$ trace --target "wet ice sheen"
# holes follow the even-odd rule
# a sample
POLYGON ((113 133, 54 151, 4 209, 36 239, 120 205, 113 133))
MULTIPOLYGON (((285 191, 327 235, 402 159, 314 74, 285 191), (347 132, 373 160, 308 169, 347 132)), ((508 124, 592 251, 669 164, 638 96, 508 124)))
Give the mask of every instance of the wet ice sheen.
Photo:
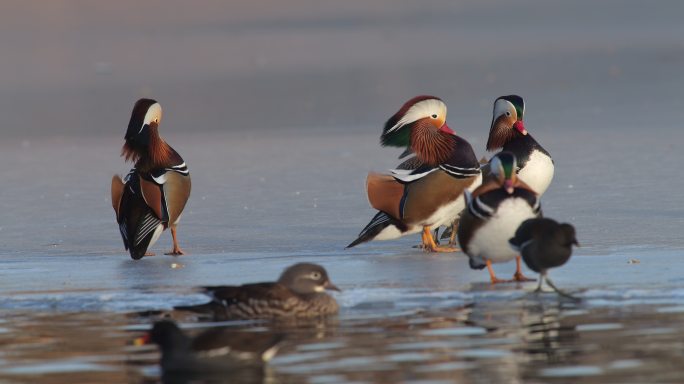
POLYGON ((37 364, 33 364, 21 365, 3 368, 4 373, 12 375, 35 375, 61 373, 76 372, 101 371, 112 371, 116 369, 110 366, 75 360, 58 360, 37 364))
MULTIPOLYGON (((479 282, 487 276, 446 273, 461 289, 428 290, 423 287, 383 287, 386 277, 397 272, 395 268, 381 268, 350 281, 351 270, 359 270, 358 261, 346 265, 345 254, 340 253, 337 261, 325 256, 310 261, 331 265, 332 279, 344 289, 337 296, 342 311, 336 319, 310 326, 280 325, 279 329, 288 335, 281 351, 271 364, 272 374, 286 381, 301 382, 302 378, 319 377, 322 382, 374 382, 374 377, 410 372, 413 380, 442 380, 457 373, 464 378, 486 375, 495 382, 512 369, 527 378, 571 377, 586 382, 599 382, 607 375, 628 380, 634 372, 644 372, 652 382, 669 381, 668 359, 645 359, 650 353, 677 361, 684 331, 678 324, 684 324, 684 296, 676 286, 665 283, 655 273, 650 275, 657 281, 647 289, 620 290, 586 275, 589 286, 581 289, 559 275, 558 284, 566 284, 586 300, 582 303, 567 302, 554 295, 536 295, 530 292, 534 284, 491 287, 479 282), (491 364, 498 366, 498 370, 480 369, 491 364)), ((0 294, 0 311, 4 313, 0 341, 5 346, 0 364, 0 378, 31 375, 32 371, 58 372, 75 378, 86 374, 98 376, 98 382, 117 382, 105 375, 123 373, 130 377, 158 375, 156 349, 131 346, 131 340, 149 327, 147 318, 131 312, 143 309, 168 311, 173 305, 206 301, 189 287, 171 287, 162 279, 147 275, 145 289, 122 292, 89 290, 9 293, 0 294), (50 350, 58 347, 72 355, 55 357, 50 350), (31 337, 40 330, 40 338, 31 337)), ((250 331, 270 329, 269 323, 240 322, 181 323, 190 333, 209 327, 228 327, 250 331)), ((218 258, 231 257, 197 255, 187 259, 186 273, 212 276, 218 258)), ((579 256, 572 261, 576 267, 594 263, 596 274, 620 257, 604 256, 597 258, 579 256)), ((461 258, 448 258, 448 264, 430 272, 439 281, 442 269, 461 270, 468 262, 461 258)), ((235 269, 248 270, 261 262, 242 257, 231 262, 235 269)), ((402 271, 408 282, 427 273, 409 268, 402 271)), ((403 257, 402 264, 423 260, 423 253, 403 257)), ((362 268, 374 268, 377 264, 367 259, 362 268)), ((239 282, 235 277, 217 276, 221 279, 239 282)), ((395 381, 407 381, 402 375, 395 381)))
POLYGON ((479 327, 461 327, 457 328, 447 328, 428 330, 422 332, 423 335, 428 336, 461 336, 482 335, 486 334, 487 330, 483 328, 479 327))
POLYGON ((571 367, 548 368, 541 371, 541 376, 548 377, 570 377, 593 376, 599 375, 604 372, 600 367, 592 366, 569 366, 571 367))
POLYGON ((622 324, 616 323, 599 323, 595 324, 585 324, 577 326, 576 330, 581 332, 583 331, 588 332, 614 330, 623 328, 622 324))

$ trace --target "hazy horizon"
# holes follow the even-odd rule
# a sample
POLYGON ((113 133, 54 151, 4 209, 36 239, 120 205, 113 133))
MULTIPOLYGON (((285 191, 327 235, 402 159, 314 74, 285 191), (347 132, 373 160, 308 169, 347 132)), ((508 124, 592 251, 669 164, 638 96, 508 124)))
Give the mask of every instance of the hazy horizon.
POLYGON ((577 130, 632 129, 648 124, 650 129, 672 129, 684 116, 681 68, 684 61, 684 27, 680 19, 684 5, 676 0, 647 4, 637 1, 526 1, 513 3, 490 1, 395 1, 343 2, 300 0, 283 3, 272 0, 232 4, 216 1, 89 2, 67 0, 42 3, 11 1, 0 4, 0 45, 6 50, 0 65, 0 130, 4 137, 28 137, 38 135, 123 134, 134 101, 140 97, 154 97, 164 105, 164 132, 301 128, 326 130, 377 127, 405 100, 416 94, 430 93, 444 98, 450 108, 449 123, 458 131, 485 132, 493 99, 502 94, 517 93, 527 98, 530 123, 543 131, 557 128, 548 125, 571 125, 577 130))

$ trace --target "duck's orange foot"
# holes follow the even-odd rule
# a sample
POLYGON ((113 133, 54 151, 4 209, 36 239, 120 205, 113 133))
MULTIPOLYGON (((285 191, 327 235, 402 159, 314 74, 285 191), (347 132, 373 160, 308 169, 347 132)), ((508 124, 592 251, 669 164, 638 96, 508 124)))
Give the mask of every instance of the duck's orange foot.
POLYGON ((438 246, 430 247, 429 246, 424 248, 425 251, 428 252, 450 253, 460 251, 460 249, 456 247, 440 246, 438 246))
POLYGON ((155 256, 155 253, 149 252, 147 252, 143 255, 147 257, 151 256, 155 256))
POLYGON ((512 278, 511 282, 529 282, 536 281, 536 279, 530 278, 528 278, 521 273, 516 272, 513 276, 513 280, 512 278))
POLYGON ((164 254, 166 255, 177 256, 186 255, 186 254, 182 249, 178 248, 175 248, 171 251, 164 254))
POLYGON ((513 280, 500 279, 496 277, 490 277, 492 286, 493 285, 496 284, 507 283, 511 283, 512 281, 513 280))

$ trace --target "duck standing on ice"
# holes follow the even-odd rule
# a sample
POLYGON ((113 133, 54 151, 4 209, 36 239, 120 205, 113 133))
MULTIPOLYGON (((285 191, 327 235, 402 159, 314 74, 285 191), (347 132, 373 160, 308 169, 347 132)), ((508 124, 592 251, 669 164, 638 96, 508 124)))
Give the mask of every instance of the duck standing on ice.
MULTIPOLYGON (((517 165, 515 172, 522 181, 541 197, 548 188, 554 176, 554 162, 550 155, 532 136, 524 126, 525 103, 523 98, 517 95, 500 96, 494 101, 492 120, 486 150, 491 151, 501 150, 511 153, 515 156, 517 165)), ((441 238, 451 237, 450 243, 454 243, 454 235, 457 231, 458 222, 455 222, 451 227, 443 232, 441 238)), ((489 162, 481 168, 485 180, 490 172, 489 162)))
POLYGON ((134 162, 134 167, 123 180, 118 174, 113 176, 111 188, 112 202, 125 248, 129 251, 132 258, 137 260, 145 256, 152 256, 146 250, 155 243, 166 228, 170 228, 173 241, 173 248, 169 255, 184 255, 177 241, 177 226, 191 191, 191 181, 188 168, 179 154, 160 137, 158 129, 162 114, 162 110, 159 103, 151 99, 139 99, 134 106, 125 137, 125 143, 122 149, 122 155, 128 161, 134 162))
POLYGON ((348 248, 367 241, 393 239, 422 231, 422 245, 425 250, 433 252, 451 252, 454 248, 437 246, 430 229, 451 223, 465 207, 463 191, 476 188, 482 182, 479 164, 472 148, 466 140, 456 135, 446 124, 446 106, 441 99, 431 96, 419 96, 410 100, 394 115, 388 120, 381 138, 383 145, 407 147, 416 154, 418 166, 411 170, 395 170, 390 174, 369 173, 367 180, 367 194, 371 206, 379 211, 348 248))
POLYGON ((524 98, 515 95, 497 97, 494 104, 493 117, 486 149, 491 152, 500 149, 511 153, 515 156, 517 163, 516 173, 528 186, 540 196, 547 190, 554 176, 554 162, 550 155, 532 136, 525 127, 523 122, 525 107, 524 98))
POLYGON ((513 281, 530 281, 521 272, 521 255, 510 246, 509 242, 522 222, 528 219, 538 217, 540 212, 540 204, 537 194, 518 177, 515 172, 516 166, 515 156, 509 152, 499 152, 489 162, 491 172, 481 185, 471 194, 466 191, 467 209, 463 212, 458 228, 458 240, 462 249, 469 257, 470 268, 477 269, 488 268, 492 284, 509 281, 497 279, 492 267, 492 263, 501 263, 516 259, 516 271, 513 277, 513 281))

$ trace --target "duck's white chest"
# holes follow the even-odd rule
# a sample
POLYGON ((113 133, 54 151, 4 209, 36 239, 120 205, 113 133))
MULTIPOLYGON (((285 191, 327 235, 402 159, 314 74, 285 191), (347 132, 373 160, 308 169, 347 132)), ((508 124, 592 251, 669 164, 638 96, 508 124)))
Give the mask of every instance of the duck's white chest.
POLYGON ((407 231, 403 232, 398 229, 395 225, 390 225, 385 228, 372 239, 375 240, 387 240, 396 239, 404 236, 421 232, 423 228, 418 225, 414 225, 410 227, 407 231))
POLYGON ((483 224, 474 234, 468 245, 467 253, 473 260, 477 264, 484 265, 487 259, 495 263, 508 261, 513 259, 519 254, 511 248, 509 241, 514 235, 516 230, 523 221, 537 216, 527 201, 521 198, 509 198, 501 203, 492 217, 483 224))
POLYGON ((552 159, 541 151, 535 150, 531 154, 525 165, 518 173, 519 178, 530 186, 540 196, 547 190, 554 176, 554 165, 552 159))

